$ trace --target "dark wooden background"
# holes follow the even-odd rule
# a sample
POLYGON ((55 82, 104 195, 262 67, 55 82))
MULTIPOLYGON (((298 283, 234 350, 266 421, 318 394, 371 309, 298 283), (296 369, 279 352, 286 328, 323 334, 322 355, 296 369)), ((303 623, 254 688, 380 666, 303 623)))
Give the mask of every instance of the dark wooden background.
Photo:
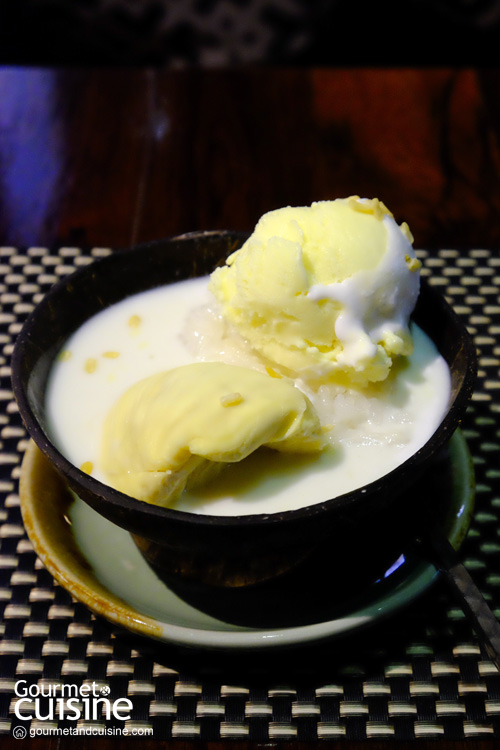
POLYGON ((261 214, 270 209, 355 194, 383 199, 399 220, 409 221, 417 247, 500 246, 500 70, 491 69, 245 69, 215 70, 95 69, 52 69, 0 68, 0 242, 9 245, 70 245, 119 247, 195 229, 251 229, 261 214))

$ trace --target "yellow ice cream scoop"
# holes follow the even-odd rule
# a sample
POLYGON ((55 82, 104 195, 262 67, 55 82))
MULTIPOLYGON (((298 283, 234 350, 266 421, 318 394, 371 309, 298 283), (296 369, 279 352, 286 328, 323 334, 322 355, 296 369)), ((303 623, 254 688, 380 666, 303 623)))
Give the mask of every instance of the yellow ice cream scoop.
POLYGON ((209 287, 221 306, 224 319, 259 353, 287 374, 322 381, 334 378, 346 384, 363 384, 386 379, 395 356, 411 354, 412 346, 408 323, 419 293, 419 263, 412 246, 413 238, 406 224, 398 225, 385 205, 377 199, 351 198, 317 202, 305 207, 285 207, 263 215, 246 243, 228 258, 226 265, 213 272, 209 287))
POLYGON ((314 452, 324 448, 324 439, 317 414, 307 397, 288 380, 271 377, 262 372, 218 362, 190 364, 157 374, 140 381, 127 390, 110 411, 105 423, 102 447, 102 465, 110 485, 131 496, 154 504, 167 505, 177 498, 184 489, 209 480, 224 464, 240 461, 261 446, 292 452, 314 452))

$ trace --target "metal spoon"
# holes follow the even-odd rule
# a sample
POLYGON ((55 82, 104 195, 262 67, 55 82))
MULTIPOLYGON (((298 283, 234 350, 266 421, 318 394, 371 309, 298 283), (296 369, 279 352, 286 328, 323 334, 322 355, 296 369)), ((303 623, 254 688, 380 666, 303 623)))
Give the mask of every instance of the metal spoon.
POLYGON ((491 660, 500 672, 500 624, 480 591, 449 541, 439 530, 435 529, 424 537, 419 537, 416 542, 425 549, 426 555, 444 576, 447 583, 456 600, 473 626, 480 641, 491 660))

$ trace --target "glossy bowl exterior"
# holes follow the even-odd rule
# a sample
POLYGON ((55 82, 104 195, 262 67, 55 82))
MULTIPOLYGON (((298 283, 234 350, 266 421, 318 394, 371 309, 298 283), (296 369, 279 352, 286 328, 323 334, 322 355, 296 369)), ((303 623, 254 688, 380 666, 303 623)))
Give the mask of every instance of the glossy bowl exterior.
POLYGON ((245 241, 246 234, 222 231, 194 233, 147 244, 112 254, 85 267, 55 285, 29 317, 17 340, 12 360, 13 388, 22 418, 32 439, 65 479, 72 490, 102 515, 132 533, 139 547, 153 567, 168 574, 179 574, 216 585, 247 585, 284 571, 326 540, 340 557, 400 541, 415 532, 416 522, 426 518, 424 497, 413 498, 409 490, 423 470, 446 443, 462 418, 471 395, 476 371, 475 349, 466 329, 442 296, 424 282, 413 319, 433 340, 450 367, 452 378, 452 392, 447 413, 433 437, 408 460, 388 474, 362 488, 325 502, 309 505, 306 498, 302 509, 277 513, 235 517, 204 516, 155 506, 129 497, 101 483, 72 465, 54 446, 47 432, 45 412, 45 393, 48 376, 57 353, 67 338, 92 315, 127 296, 161 285, 208 274, 245 241))

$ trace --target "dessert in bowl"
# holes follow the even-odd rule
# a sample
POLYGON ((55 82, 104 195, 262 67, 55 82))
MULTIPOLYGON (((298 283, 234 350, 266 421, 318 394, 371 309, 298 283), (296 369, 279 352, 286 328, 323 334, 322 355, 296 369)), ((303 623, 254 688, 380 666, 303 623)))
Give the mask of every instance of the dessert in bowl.
POLYGON ((302 215, 265 215, 251 237, 231 232, 198 232, 117 252, 84 268, 56 285, 31 315, 17 341, 13 361, 13 382, 22 417, 32 438, 66 480, 71 489, 104 516, 131 532, 139 547, 155 570, 213 584, 245 586, 284 572, 326 542, 342 561, 382 546, 400 545, 428 515, 424 499, 407 491, 456 430, 470 397, 475 373, 475 354, 469 335, 444 299, 418 277, 418 264, 406 228, 400 229, 382 203, 349 199, 333 207, 333 218, 344 230, 333 262, 326 262, 315 227, 329 228, 331 202, 315 204, 302 215), (350 242, 352 213, 368 219, 363 242, 372 242, 374 258, 357 257, 350 242), (137 306, 146 294, 151 301, 152 328, 143 325, 149 316, 137 306), (353 297, 364 301, 356 317, 345 314, 353 297), (112 319, 102 339, 103 320, 98 313, 120 320, 119 333, 112 319), (406 440, 408 413, 419 425, 406 440), (378 422, 385 419, 393 431, 381 430, 378 422), (377 409, 389 393, 389 409, 377 409), (85 420, 93 427, 84 441, 85 420), (435 372, 423 377, 432 359, 435 372), (353 431, 353 412, 362 428, 353 431), (338 208, 349 216, 339 219, 338 208))

